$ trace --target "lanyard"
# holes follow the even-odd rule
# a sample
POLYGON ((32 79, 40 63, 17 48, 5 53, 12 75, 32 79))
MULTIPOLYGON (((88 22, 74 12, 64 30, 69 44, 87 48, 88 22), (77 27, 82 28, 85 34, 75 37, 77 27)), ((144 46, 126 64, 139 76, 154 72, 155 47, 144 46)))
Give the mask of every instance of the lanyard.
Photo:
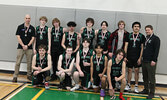
POLYGON ((70 56, 69 61, 67 58, 67 54, 65 58, 66 62, 66 69, 69 64, 71 58, 70 56))
POLYGON ((87 35, 89 39, 90 37, 91 32, 92 34, 92 30, 90 30, 89 32, 87 28, 87 35))
POLYGON ((97 66, 98 65, 99 66, 100 65, 100 61, 101 61, 102 56, 101 54, 99 61, 96 55, 97 66))
POLYGON ((70 43, 72 39, 74 34, 72 34, 71 38, 69 33, 68 35, 69 41, 70 43))
POLYGON ((45 25, 44 28, 40 28, 40 34, 41 36, 43 32, 45 27, 45 25), (42 30, 41 31, 41 29, 42 29, 42 30))
POLYGON ((42 60, 40 57, 40 65, 41 69, 44 62, 44 57, 42 60), (42 62, 41 63, 41 61, 42 61, 42 62))
POLYGON ((152 35, 148 38, 146 38, 145 45, 145 47, 152 36, 154 34, 150 34, 152 35))
POLYGON ((102 39, 104 39, 105 36, 107 32, 105 33, 104 34, 101 30, 102 39))
POLYGON ((84 59, 85 59, 88 52, 89 51, 84 51, 83 54, 84 59))
POLYGON ((133 39, 134 43, 133 41, 133 47, 136 47, 136 43, 135 43, 139 35, 138 33, 135 39, 134 37, 134 33, 133 35, 133 39))
POLYGON ((58 27, 57 31, 55 27, 55 31, 56 39, 58 37, 59 29, 58 27))

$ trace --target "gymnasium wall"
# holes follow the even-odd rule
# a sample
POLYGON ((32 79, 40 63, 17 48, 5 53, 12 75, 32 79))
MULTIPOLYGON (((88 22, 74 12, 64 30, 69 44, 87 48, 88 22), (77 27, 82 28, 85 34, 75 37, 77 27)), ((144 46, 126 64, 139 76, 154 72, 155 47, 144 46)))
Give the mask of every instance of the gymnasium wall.
MULTIPOLYGON (((117 28, 117 22, 120 20, 124 20, 126 23, 126 30, 130 32, 132 31, 132 30, 131 26, 134 21, 140 21, 142 25, 141 31, 145 36, 144 27, 148 24, 149 24, 153 25, 154 29, 154 33, 160 37, 161 41, 161 45, 157 68, 157 74, 167 74, 166 67, 167 63, 165 59, 167 56, 167 54, 165 50, 167 49, 166 30, 167 16, 167 12, 161 12, 158 14, 152 13, 148 11, 148 13, 141 13, 139 10, 138 13, 132 11, 132 12, 128 10, 127 11, 116 10, 112 9, 113 11, 106 10, 105 7, 102 9, 91 10, 85 9, 77 9, 78 5, 75 5, 75 0, 74 1, 75 8, 73 8, 69 6, 69 8, 63 8, 67 6, 65 6, 60 8, 56 7, 43 7, 32 5, 34 6, 22 6, 22 4, 18 6, 14 5, 7 5, 1 4, 0 7, 0 42, 1 49, 0 50, 0 69, 7 70, 14 70, 14 64, 15 64, 17 49, 16 51, 17 45, 17 40, 15 35, 18 24, 19 25, 23 23, 25 14, 30 14, 31 16, 31 24, 35 26, 39 25, 39 17, 42 16, 47 16, 49 20, 47 24, 50 28, 52 26, 51 23, 52 19, 56 17, 60 19, 61 21, 61 26, 66 27, 66 23, 69 21, 76 21, 77 24, 76 31, 79 31, 81 27, 85 26, 85 19, 89 17, 95 18, 95 22, 94 29, 99 29, 100 27, 100 23, 104 20, 106 20, 109 24, 108 30, 112 32, 117 28), (166 13, 166 14, 160 14, 162 13, 166 13)), ((23 63, 21 66, 21 70, 25 71, 26 69, 26 64, 23 63)), ((23 62, 25 62, 26 61, 24 57, 23 62)), ((99 4, 99 8, 101 7, 99 4)), ((100 2, 97 3, 100 4, 100 2)), ((88 8, 90 7, 89 5, 88 8)))

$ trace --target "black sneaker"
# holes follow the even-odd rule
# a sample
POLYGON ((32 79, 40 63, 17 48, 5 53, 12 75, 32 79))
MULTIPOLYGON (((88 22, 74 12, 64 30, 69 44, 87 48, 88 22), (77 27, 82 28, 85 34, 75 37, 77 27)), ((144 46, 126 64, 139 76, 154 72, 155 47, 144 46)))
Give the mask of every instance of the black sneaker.
POLYGON ((52 73, 50 81, 53 81, 57 79, 57 76, 53 74, 52 73))
POLYGON ((151 99, 154 98, 154 94, 150 93, 147 98, 147 99, 151 99))
POLYGON ((27 76, 27 79, 31 81, 32 81, 32 76, 27 76))
POLYGON ((148 90, 144 89, 142 89, 144 90, 138 93, 140 94, 148 94, 148 90))
POLYGON ((17 82, 17 77, 13 77, 12 83, 13 82, 17 82))

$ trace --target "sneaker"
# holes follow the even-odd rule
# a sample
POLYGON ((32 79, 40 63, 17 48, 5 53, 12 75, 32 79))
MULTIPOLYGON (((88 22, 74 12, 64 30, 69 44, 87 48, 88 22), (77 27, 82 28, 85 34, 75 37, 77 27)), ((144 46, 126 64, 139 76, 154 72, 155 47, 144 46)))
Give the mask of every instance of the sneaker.
POLYGON ((150 93, 147 98, 147 99, 151 99, 154 98, 154 94, 150 93))
POLYGON ((126 91, 130 91, 131 89, 131 87, 128 83, 125 88, 126 91))
POLYGON ((139 93, 138 89, 138 85, 135 85, 135 90, 134 91, 135 93, 139 93))
POLYGON ((32 81, 32 76, 27 76, 27 79, 31 81, 32 81))
POLYGON ((144 90, 138 93, 140 94, 148 94, 148 90, 144 89, 142 89, 144 90))
POLYGON ((88 83, 88 87, 86 88, 90 88, 92 84, 90 80, 88 83))
POLYGON ((77 84, 72 88, 71 87, 70 91, 74 91, 78 89, 79 89, 79 84, 77 84))
POLYGON ((45 89, 49 89, 49 82, 45 82, 45 89))
POLYGON ((12 83, 13 82, 17 82, 17 77, 13 77, 12 83))
POLYGON ((105 97, 105 90, 103 89, 100 90, 100 95, 101 97, 105 97))

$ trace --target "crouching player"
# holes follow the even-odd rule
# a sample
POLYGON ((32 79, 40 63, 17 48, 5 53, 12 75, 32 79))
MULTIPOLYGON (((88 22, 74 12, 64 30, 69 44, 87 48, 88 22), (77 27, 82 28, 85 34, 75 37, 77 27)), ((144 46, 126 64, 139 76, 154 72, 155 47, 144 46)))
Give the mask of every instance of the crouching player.
POLYGON ((71 83, 72 85, 71 80, 72 82, 71 78, 72 74, 72 70, 74 65, 75 58, 72 56, 73 50, 71 46, 67 46, 66 51, 66 52, 59 56, 58 65, 58 72, 55 73, 59 76, 60 80, 60 83, 59 88, 64 89, 70 90, 71 88, 71 83))
POLYGON ((107 76, 109 84, 109 95, 111 96, 111 100, 114 99, 115 99, 115 94, 114 96, 115 90, 114 92, 115 84, 116 82, 121 81, 121 86, 119 98, 121 100, 125 100, 122 95, 123 95, 123 92, 126 84, 125 73, 125 69, 126 65, 124 61, 123 60, 125 56, 125 53, 123 49, 119 49, 118 51, 117 49, 116 56, 117 57, 113 57, 113 58, 109 60, 108 65, 107 72, 107 76))
POLYGON ((36 86, 43 83, 44 82, 46 90, 47 89, 49 89, 49 85, 48 81, 50 80, 50 76, 51 62, 51 57, 47 52, 46 54, 47 48, 45 45, 40 45, 38 48, 38 53, 33 56, 32 64, 33 74, 33 78, 32 83, 35 88, 36 86))
POLYGON ((107 64, 108 60, 106 56, 102 53, 103 51, 103 47, 99 44, 98 43, 95 47, 95 53, 91 58, 91 70, 90 68, 91 72, 91 81, 93 84, 93 88, 95 92, 99 92, 98 91, 101 85, 100 96, 104 97, 105 95, 105 90, 104 90, 106 86, 105 87, 106 83, 106 77, 105 72, 106 74, 107 64))

